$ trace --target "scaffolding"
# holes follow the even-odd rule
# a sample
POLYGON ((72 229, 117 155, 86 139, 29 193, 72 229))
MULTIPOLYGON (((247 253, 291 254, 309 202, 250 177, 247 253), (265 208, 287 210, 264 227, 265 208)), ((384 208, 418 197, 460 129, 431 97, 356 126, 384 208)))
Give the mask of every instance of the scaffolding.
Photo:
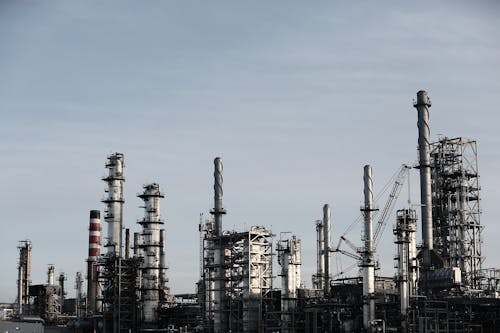
POLYGON ((141 262, 140 258, 134 258, 124 259, 120 257, 116 257, 112 255, 103 257, 96 263, 100 266, 99 282, 103 291, 101 300, 102 302, 104 326, 104 332, 109 333, 123 333, 136 332, 139 326, 139 319, 137 314, 139 313, 139 306, 137 294, 139 287, 139 269, 141 262))
POLYGON ((477 289, 480 284, 482 264, 484 260, 481 249, 482 242, 481 237, 482 227, 480 223, 480 200, 479 193, 480 189, 477 159, 477 147, 475 141, 462 138, 455 138, 451 139, 445 137, 431 145, 432 187, 433 213, 433 236, 435 250, 441 255, 447 266, 461 268, 463 285, 469 289, 477 289))
POLYGON ((29 289, 31 281, 31 271, 32 245, 30 240, 20 241, 18 247, 19 251, 18 274, 18 279, 17 284, 18 284, 17 307, 18 315, 22 315, 24 312, 24 308, 29 305, 29 289))
POLYGON ((207 222, 204 229, 205 233, 203 251, 204 255, 203 268, 203 282, 205 293, 204 297, 205 325, 210 329, 213 325, 216 309, 221 309, 224 313, 220 316, 228 319, 228 329, 232 332, 258 332, 264 330, 264 314, 267 302, 270 298, 272 287, 272 233, 263 227, 252 227, 246 232, 225 231, 220 237, 214 235, 213 223, 207 222), (223 280, 219 284, 215 284, 217 277, 215 270, 219 265, 215 263, 214 254, 216 248, 221 249, 223 254, 222 271, 223 280), (222 307, 214 307, 216 289, 217 285, 225 286, 223 291, 224 297, 222 307))

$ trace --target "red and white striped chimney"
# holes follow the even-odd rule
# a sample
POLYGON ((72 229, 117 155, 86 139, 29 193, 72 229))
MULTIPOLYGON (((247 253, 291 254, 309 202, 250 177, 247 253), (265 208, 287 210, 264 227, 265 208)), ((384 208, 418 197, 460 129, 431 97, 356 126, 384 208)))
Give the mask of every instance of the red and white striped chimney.
POLYGON ((91 210, 90 213, 89 238, 89 250, 87 264, 88 264, 87 275, 88 282, 87 289, 88 305, 88 309, 89 313, 94 313, 98 311, 97 300, 97 295, 98 291, 97 284, 98 284, 97 277, 98 267, 95 263, 100 254, 100 234, 101 230, 100 221, 100 210, 91 210))

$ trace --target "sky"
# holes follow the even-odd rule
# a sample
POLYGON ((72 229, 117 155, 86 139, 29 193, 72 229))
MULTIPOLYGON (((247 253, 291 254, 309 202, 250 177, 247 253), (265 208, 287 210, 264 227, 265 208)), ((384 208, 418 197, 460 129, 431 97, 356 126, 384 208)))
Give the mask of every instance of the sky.
MULTIPOLYGON (((44 1, 0 1, 0 207, 1 213, 0 302, 15 301, 19 240, 30 239, 33 245, 32 283, 45 283, 48 263, 67 276, 69 286, 73 286, 76 272, 86 270, 89 209, 103 210, 105 163, 107 155, 118 151, 125 155, 124 226, 139 231, 136 220, 144 215, 137 195, 145 183, 158 182, 166 195, 161 210, 167 232, 167 254, 169 285, 174 293, 194 292, 199 270, 199 213, 207 214, 213 206, 213 158, 221 156, 224 164, 224 229, 243 230, 253 225, 266 226, 279 238, 281 232, 290 232, 302 239, 302 282, 310 287, 315 264, 315 220, 322 218, 322 204, 332 205, 334 243, 358 215, 363 199, 363 165, 372 164, 375 192, 383 187, 402 163, 416 164, 417 116, 412 104, 417 90, 427 90, 433 102, 430 112, 431 136, 465 137, 478 140, 485 267, 500 267, 498 237, 500 229, 494 209, 500 200, 500 149, 498 98, 500 94, 500 5, 494 1, 389 2, 293 1, 44 1)), ((394 251, 391 216, 377 253, 381 275, 392 276, 394 251)), ((417 171, 413 169, 408 193, 406 186, 395 208, 405 208, 408 195, 417 204, 419 195, 417 171)), ((347 237, 360 245, 360 224, 347 237)), ((338 272, 348 260, 335 257, 333 266, 338 272)))

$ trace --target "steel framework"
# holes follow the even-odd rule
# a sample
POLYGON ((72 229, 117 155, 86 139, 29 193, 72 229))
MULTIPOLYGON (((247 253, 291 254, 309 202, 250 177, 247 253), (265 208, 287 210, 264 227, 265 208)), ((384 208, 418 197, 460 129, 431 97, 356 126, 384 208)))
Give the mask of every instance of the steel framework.
POLYGON ((462 280, 465 286, 471 289, 475 289, 479 287, 481 276, 481 270, 484 259, 482 255, 481 247, 482 243, 481 236, 482 227, 480 223, 480 198, 479 193, 480 189, 477 159, 477 148, 476 141, 460 138, 443 138, 431 145, 432 187, 433 211, 433 231, 435 248, 450 267, 459 267, 462 273, 462 280))

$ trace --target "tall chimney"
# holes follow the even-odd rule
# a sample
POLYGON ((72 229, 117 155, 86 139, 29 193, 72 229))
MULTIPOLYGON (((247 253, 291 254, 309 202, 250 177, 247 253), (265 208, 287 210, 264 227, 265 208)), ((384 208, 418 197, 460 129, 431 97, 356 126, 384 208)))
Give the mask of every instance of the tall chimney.
POLYGON ((329 295, 330 289, 330 242, 331 234, 330 236, 331 222, 331 207, 326 203, 323 207, 323 233, 324 239, 323 243, 324 273, 324 280, 323 284, 325 296, 329 295))
POLYGON ((426 91, 422 90, 417 93, 417 99, 413 106, 417 109, 418 119, 418 129, 419 135, 418 139, 419 157, 420 180, 421 194, 421 209, 422 229, 423 251, 423 260, 424 268, 429 268, 431 265, 430 251, 433 250, 432 208, 431 187, 430 151, 429 107, 431 103, 426 91))
POLYGON ((214 158, 214 208, 211 212, 214 216, 214 227, 215 231, 214 248, 215 283, 214 325, 214 333, 222 333, 227 331, 228 320, 224 305, 225 303, 225 280, 224 257, 224 247, 222 243, 222 216, 225 212, 222 202, 223 192, 223 175, 222 177, 223 167, 221 157, 214 158))
POLYGON ((101 229, 100 222, 100 210, 90 210, 89 237, 89 244, 87 266, 87 307, 89 313, 94 313, 98 310, 96 305, 97 299, 98 285, 97 276, 99 268, 96 264, 96 260, 100 254, 100 233, 101 229))
POLYGON ((48 265, 47 278, 47 282, 49 286, 53 286, 55 281, 54 276, 55 269, 54 265, 50 264, 48 265))
POLYGON ((364 213, 364 249, 362 259, 363 281, 363 322, 365 329, 369 329, 369 322, 375 319, 375 305, 374 301, 375 283, 374 269, 373 224, 373 192, 372 169, 370 165, 364 165, 364 207, 362 210, 364 213))

